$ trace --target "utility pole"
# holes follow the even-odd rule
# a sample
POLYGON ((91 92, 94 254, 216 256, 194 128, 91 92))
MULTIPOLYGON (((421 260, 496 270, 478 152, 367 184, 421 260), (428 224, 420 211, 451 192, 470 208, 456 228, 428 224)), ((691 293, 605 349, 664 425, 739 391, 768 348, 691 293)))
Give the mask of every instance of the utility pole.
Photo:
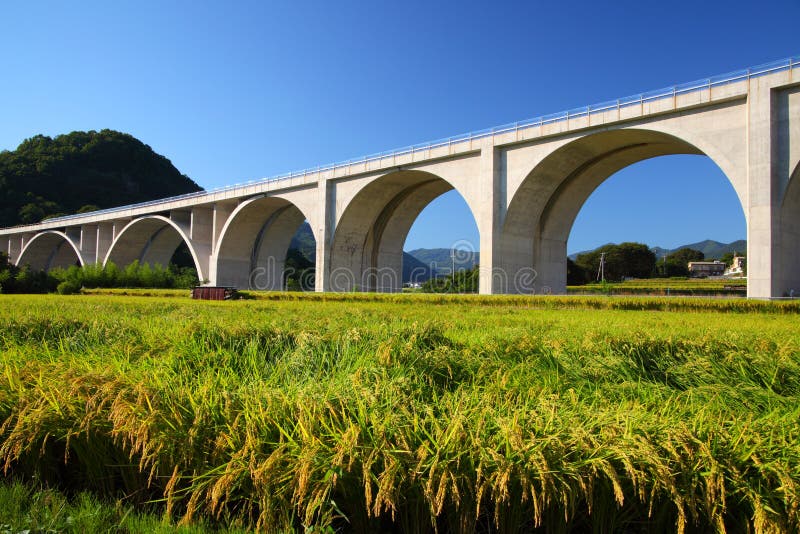
POLYGON ((605 282, 604 276, 605 252, 601 252, 599 270, 598 268, 597 280, 605 282))

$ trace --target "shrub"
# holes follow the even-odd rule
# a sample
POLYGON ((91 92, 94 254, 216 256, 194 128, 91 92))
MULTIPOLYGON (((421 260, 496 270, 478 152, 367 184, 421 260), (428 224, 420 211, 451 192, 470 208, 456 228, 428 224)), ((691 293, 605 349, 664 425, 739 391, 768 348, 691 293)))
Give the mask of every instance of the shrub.
POLYGON ((80 292, 81 287, 76 281, 72 280, 67 280, 58 284, 57 288, 57 292, 62 295, 76 294, 80 292))

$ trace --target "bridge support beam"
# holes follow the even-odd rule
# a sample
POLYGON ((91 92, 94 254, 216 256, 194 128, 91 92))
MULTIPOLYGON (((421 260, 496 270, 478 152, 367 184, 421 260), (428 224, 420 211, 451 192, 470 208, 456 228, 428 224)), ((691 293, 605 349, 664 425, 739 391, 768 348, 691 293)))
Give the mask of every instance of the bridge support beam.
POLYGON ((238 202, 232 202, 218 202, 213 205, 213 221, 212 250, 217 251, 220 236, 226 223, 238 204, 238 202))
POLYGON ((773 279, 776 275, 773 254, 773 242, 776 223, 774 219, 775 185, 774 181, 775 175, 772 163, 772 106, 769 89, 762 91, 755 82, 753 83, 748 101, 748 195, 745 209, 747 222, 748 262, 748 296, 766 298, 774 297, 773 279))
POLYGON ((96 249, 94 259, 95 263, 103 263, 108 252, 113 242, 114 236, 114 224, 112 223, 101 222, 97 225, 96 232, 96 249))
POLYGON ((225 202, 217 202, 212 205, 211 251, 209 259, 208 282, 211 285, 220 285, 220 276, 218 272, 218 252, 220 239, 226 224, 238 205, 239 201, 229 201, 225 202))
POLYGON ((480 253, 479 262, 479 294, 492 294, 505 292, 508 285, 508 274, 499 266, 500 244, 500 239, 506 203, 506 182, 503 178, 502 159, 499 149, 495 147, 492 138, 486 138, 482 144, 479 181, 482 201, 480 210, 476 215, 476 222, 478 227, 480 243, 479 248, 480 253))
MULTIPOLYGON (((210 207, 193 207, 190 213, 189 226, 189 237, 197 254, 197 259, 200 264, 199 267, 201 272, 206 274, 210 272, 210 263, 212 251, 212 245, 214 238, 214 210, 210 207)), ((209 280, 200 280, 201 285, 209 280)))
POLYGON ((16 264, 20 253, 22 249, 22 245, 21 243, 22 239, 18 236, 10 236, 8 239, 8 245, 7 252, 9 259, 9 263, 16 264))
POLYGON ((81 225, 78 243, 80 252, 85 264, 97 263, 97 225, 81 225))
POLYGON ((755 298, 776 298, 800 295, 800 207, 800 186, 796 183, 798 171, 793 172, 793 166, 800 155, 798 149, 791 146, 792 130, 800 133, 800 89, 796 86, 777 90, 758 78, 752 81, 748 103, 748 194, 746 210, 748 241, 747 261, 748 283, 748 296, 755 298))
POLYGON ((318 186, 316 194, 318 199, 317 228, 315 278, 315 292, 322 292, 329 291, 331 275, 330 270, 330 260, 332 244, 335 227, 335 205, 336 201, 333 184, 329 184, 327 180, 321 177, 318 186))

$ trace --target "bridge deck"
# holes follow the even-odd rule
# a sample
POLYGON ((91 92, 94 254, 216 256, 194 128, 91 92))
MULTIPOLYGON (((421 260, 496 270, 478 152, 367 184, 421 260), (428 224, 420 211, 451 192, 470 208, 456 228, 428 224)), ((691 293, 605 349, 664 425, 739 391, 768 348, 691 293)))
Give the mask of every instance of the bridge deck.
POLYGON ((435 160, 452 158, 475 152, 488 138, 496 146, 508 146, 598 127, 609 126, 747 97, 751 78, 787 71, 791 83, 794 73, 800 66, 800 57, 794 57, 760 66, 715 77, 549 115, 378 154, 290 173, 271 178, 137 204, 51 219, 40 223, 0 229, 0 235, 12 235, 138 217, 154 213, 212 204, 277 191, 314 186, 321 180, 338 179, 378 172, 401 166, 411 166, 435 160))

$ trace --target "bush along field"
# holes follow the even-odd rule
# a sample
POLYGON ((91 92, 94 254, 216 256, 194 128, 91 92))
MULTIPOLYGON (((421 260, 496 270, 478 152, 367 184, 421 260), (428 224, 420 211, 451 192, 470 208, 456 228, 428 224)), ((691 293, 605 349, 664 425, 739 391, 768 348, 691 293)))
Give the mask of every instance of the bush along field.
POLYGON ((8 256, 0 251, 0 293, 21 294, 51 293, 68 294, 78 293, 82 289, 111 288, 152 288, 187 289, 193 287, 199 283, 195 269, 190 267, 181 267, 171 263, 166 267, 159 265, 141 264, 136 260, 121 270, 112 261, 104 266, 99 264, 54 269, 48 272, 34 270, 27 266, 18 267, 9 262, 8 256))
POLYGON ((0 299, 0 458, 5 474, 3 521, 12 532, 33 527, 15 496, 58 494, 77 511, 102 501, 107 525, 126 526, 131 508, 156 514, 140 523, 264 531, 437 532, 798 532, 800 525, 800 335, 796 306, 753 303, 747 309, 723 302, 666 312, 676 301, 652 299, 651 309, 592 309, 591 303, 625 299, 561 299, 561 308, 537 309, 537 299, 370 297, 200 302, 177 298, 84 295, 67 297, 2 295, 0 299))

